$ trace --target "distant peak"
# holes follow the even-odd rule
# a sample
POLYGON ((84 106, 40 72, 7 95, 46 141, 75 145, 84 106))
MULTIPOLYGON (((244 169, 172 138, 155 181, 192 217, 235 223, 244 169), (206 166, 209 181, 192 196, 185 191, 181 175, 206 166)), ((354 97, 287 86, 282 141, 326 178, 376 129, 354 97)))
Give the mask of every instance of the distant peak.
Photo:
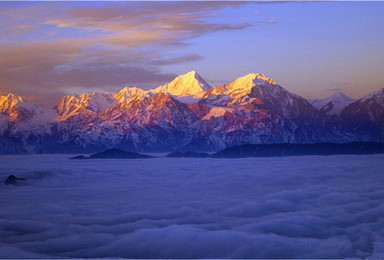
POLYGON ((322 99, 316 99, 311 102, 310 103, 317 109, 327 113, 329 115, 340 115, 341 112, 346 106, 355 101, 355 99, 353 99, 347 96, 343 93, 339 91, 337 92, 336 92, 332 95, 326 98, 322 99))
POLYGON ((338 91, 336 92, 331 96, 338 97, 349 97, 347 96, 342 92, 338 91))
POLYGON ((183 75, 187 76, 191 76, 200 75, 194 70, 193 70, 189 72, 183 75))
POLYGON ((185 74, 182 74, 176 77, 174 80, 179 79, 188 79, 192 80, 194 79, 200 82, 202 82, 208 85, 205 81, 196 71, 193 70, 185 74))
POLYGON ((5 96, 0 96, 0 112, 4 112, 6 110, 10 107, 15 105, 19 102, 23 102, 24 101, 22 97, 15 95, 11 93, 10 93, 5 96))
POLYGON ((333 101, 340 102, 353 101, 356 99, 351 98, 343 93, 344 92, 337 91, 339 92, 336 92, 330 96, 326 98, 320 99, 314 99, 314 102, 327 103, 333 101))
POLYGON ((362 100, 364 100, 374 97, 380 96, 384 96, 384 88, 382 88, 369 94, 363 97, 362 100))
POLYGON ((238 88, 247 89, 251 88, 256 85, 263 85, 267 83, 267 84, 276 85, 276 82, 263 74, 253 73, 251 73, 237 79, 231 83, 230 83, 233 87, 238 88))
POLYGON ((119 91, 119 93, 122 92, 120 93, 125 92, 139 89, 136 87, 125 87, 119 91))
POLYGON ((119 93, 113 94, 114 98, 120 102, 123 102, 129 98, 136 96, 143 97, 147 95, 145 91, 143 89, 135 87, 125 87, 118 92, 119 93))
POLYGON ((335 92, 334 94, 327 98, 321 100, 324 100, 328 102, 332 101, 341 102, 351 102, 355 100, 356 99, 351 98, 343 93, 344 92, 337 91, 339 92, 335 92))
POLYGON ((271 84, 276 84, 276 82, 270 78, 265 75, 266 74, 258 73, 251 73, 247 75, 244 77, 249 78, 255 81, 255 80, 264 81, 265 81, 271 84))
POLYGON ((261 73, 257 73, 251 72, 253 73, 250 73, 246 75, 245 76, 245 77, 249 77, 253 78, 258 77, 266 77, 265 74, 261 73))
POLYGON ((9 100, 11 100, 23 101, 23 98, 12 93, 9 93, 5 96, 2 97, 9 100))
POLYGON ((166 92, 176 96, 182 96, 195 95, 203 93, 211 88, 211 87, 197 72, 193 70, 185 74, 180 75, 175 78, 169 83, 156 89, 155 88, 155 92, 166 92))
POLYGON ((127 93, 125 92, 133 93, 144 92, 144 90, 140 88, 136 87, 126 87, 122 89, 118 92, 121 93, 127 93))
POLYGON ((383 94, 384 94, 384 88, 382 88, 378 90, 371 93, 372 95, 383 94))
POLYGON ((15 121, 18 117, 18 110, 12 112, 12 108, 21 104, 25 103, 21 97, 13 94, 11 93, 10 93, 5 96, 0 96, 0 111, 1 113, 6 112, 10 113, 9 114, 8 120, 13 121, 15 121), (24 103, 19 103, 19 102, 23 102, 24 103))

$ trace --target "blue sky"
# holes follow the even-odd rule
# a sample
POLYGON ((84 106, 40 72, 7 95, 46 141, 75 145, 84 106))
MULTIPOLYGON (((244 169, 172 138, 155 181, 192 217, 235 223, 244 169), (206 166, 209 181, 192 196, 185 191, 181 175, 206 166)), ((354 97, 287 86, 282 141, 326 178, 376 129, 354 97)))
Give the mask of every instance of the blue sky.
POLYGON ((320 98, 328 96, 337 91, 341 91, 355 98, 363 96, 384 86, 383 72, 384 68, 384 2, 288 2, 282 3, 226 2, 65 2, 0 2, 0 94, 12 92, 49 105, 55 104, 60 95, 90 91, 116 91, 125 86, 137 86, 145 89, 152 88, 171 80, 176 75, 196 70, 212 85, 224 84, 251 72, 264 73, 285 88, 306 98, 320 98))

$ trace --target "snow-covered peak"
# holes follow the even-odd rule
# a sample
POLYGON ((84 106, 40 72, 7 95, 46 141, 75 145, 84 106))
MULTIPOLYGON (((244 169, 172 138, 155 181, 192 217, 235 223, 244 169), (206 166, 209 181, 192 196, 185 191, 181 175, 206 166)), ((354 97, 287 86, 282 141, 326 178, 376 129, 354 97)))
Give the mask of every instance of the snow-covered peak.
POLYGON ((230 83, 234 88, 241 88, 248 89, 253 87, 257 85, 264 85, 266 84, 271 85, 275 85, 276 83, 275 81, 265 76, 264 74, 251 73, 241 77, 230 83))
POLYGON ((373 98, 380 104, 384 105, 384 88, 382 88, 378 90, 371 93, 367 95, 362 98, 361 97, 361 101, 365 101, 369 99, 373 98))
POLYGON ((22 97, 9 93, 8 95, 4 96, 0 96, 0 112, 5 113, 5 112, 9 112, 10 109, 19 102, 23 102, 23 101, 22 97))
POLYGON ((243 96, 250 93, 253 87, 258 86, 263 86, 267 87, 276 85, 275 81, 265 76, 264 74, 251 73, 239 78, 232 82, 226 85, 226 87, 231 95, 242 96, 243 96))
MULTIPOLYGON (((0 112, 5 114, 6 120, 16 122, 28 122, 30 126, 35 125, 40 125, 48 123, 53 122, 56 115, 55 111, 51 109, 46 108, 38 104, 33 103, 25 100, 21 97, 10 93, 5 96, 0 96, 0 112)), ((28 128, 28 125, 25 126, 28 128)))
POLYGON ((241 86, 241 85, 245 86, 250 85, 254 86, 255 85, 259 85, 269 83, 267 84, 275 85, 276 83, 275 81, 269 78, 263 74, 255 73, 251 73, 249 74, 248 74, 235 80, 236 85, 241 86))
POLYGON ((317 109, 324 112, 329 115, 339 115, 344 108, 356 100, 345 95, 345 94, 341 92, 337 92, 328 98, 311 100, 310 103, 317 109))
POLYGON ((112 94, 105 92, 101 93, 97 92, 90 93, 84 93, 80 95, 71 95, 65 96, 61 98, 57 106, 57 111, 59 115, 58 121, 63 121, 70 117, 75 115, 82 114, 99 113, 109 108, 116 103, 116 99, 112 94))
POLYGON ((352 99, 350 98, 343 93, 343 92, 338 91, 334 93, 331 97, 339 98, 343 98, 352 99))
POLYGON ((367 95, 362 98, 355 101, 348 106, 342 111, 341 116, 345 119, 350 121, 356 124, 362 124, 362 122, 368 122, 373 123, 379 127, 381 132, 382 130, 384 115, 384 87, 367 95))
POLYGON ((147 96, 147 92, 140 88, 134 87, 125 87, 117 93, 112 95, 114 96, 114 98, 119 102, 124 102, 125 100, 134 96, 137 96, 142 97, 147 96))
POLYGON ((159 87, 153 91, 158 93, 162 92, 177 96, 183 96, 198 95, 204 93, 212 87, 195 71, 192 71, 182 75, 177 76, 174 80, 167 84, 159 87))
POLYGON ((98 93, 100 92, 95 92, 90 95, 88 95, 88 104, 87 108, 97 113, 104 111, 112 106, 116 101, 113 95, 113 94, 106 92, 98 93))

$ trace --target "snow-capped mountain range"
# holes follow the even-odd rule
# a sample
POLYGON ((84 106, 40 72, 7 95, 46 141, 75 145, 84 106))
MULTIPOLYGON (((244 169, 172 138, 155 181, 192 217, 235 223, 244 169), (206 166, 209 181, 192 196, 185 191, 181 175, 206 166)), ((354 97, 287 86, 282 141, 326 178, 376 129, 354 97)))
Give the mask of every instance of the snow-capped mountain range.
POLYGON ((56 107, 51 109, 29 102, 18 96, 11 94, 0 96, 0 153, 32 153, 93 152, 115 147, 130 151, 150 152, 186 150, 203 151, 216 151, 230 146, 251 143, 308 143, 364 141, 384 142, 384 88, 358 100, 352 99, 339 92, 326 99, 316 100, 307 100, 286 90, 271 79, 262 74, 252 73, 221 86, 210 86, 195 70, 175 78, 172 82, 147 91, 139 88, 129 87, 124 88, 117 93, 86 93, 79 95, 71 95, 61 98, 56 107))

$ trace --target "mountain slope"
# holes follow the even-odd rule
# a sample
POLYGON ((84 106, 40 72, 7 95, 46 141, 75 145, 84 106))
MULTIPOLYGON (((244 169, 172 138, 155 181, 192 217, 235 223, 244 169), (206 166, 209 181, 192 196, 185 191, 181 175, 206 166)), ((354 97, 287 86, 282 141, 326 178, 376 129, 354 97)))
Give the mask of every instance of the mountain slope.
POLYGON ((66 96, 61 99, 55 109, 48 109, 11 94, 0 97, 0 153, 16 153, 29 152, 52 153, 62 152, 91 153, 113 148, 136 152, 203 151, 216 151, 236 145, 253 144, 295 143, 299 144, 314 143, 363 141, 384 142, 384 88, 353 102, 340 92, 327 99, 309 102, 303 98, 288 91, 263 74, 251 73, 224 85, 211 87, 200 75, 193 71, 177 77, 169 83, 154 89, 145 91, 139 88, 124 88, 117 93, 88 93, 66 96))
POLYGON ((264 75, 252 73, 238 79, 228 84, 211 88, 200 102, 210 108, 210 112, 194 125, 195 134, 191 142, 182 150, 202 150, 215 151, 229 146, 250 143, 270 143, 293 142, 303 143, 308 142, 317 142, 327 139, 327 134, 322 134, 323 127, 318 124, 316 119, 319 115, 317 110, 312 107, 306 100, 286 90, 264 75))
POLYGON ((350 129, 352 135, 355 140, 372 141, 380 141, 380 142, 384 140, 384 88, 383 88, 353 102, 343 109, 340 116, 343 120, 345 128, 350 129))
POLYGON ((184 140, 189 133, 187 129, 190 129, 192 124, 199 119, 187 104, 182 103, 165 93, 159 93, 154 96, 138 97, 133 97, 123 102, 118 103, 109 109, 99 115, 93 124, 98 125, 103 134, 103 137, 120 147, 120 145, 128 145, 132 150, 141 151, 161 150, 176 149, 183 144, 184 140))
POLYGON ((51 126, 54 125, 57 114, 53 109, 49 109, 34 103, 26 101, 19 96, 10 93, 5 96, 0 96, 0 153, 11 153, 34 152, 36 148, 42 143, 47 136, 51 135, 51 126))
POLYGON ((324 99, 311 100, 311 104, 317 109, 322 112, 328 115, 340 115, 341 111, 347 106, 356 100, 347 96, 341 92, 336 92, 336 93, 329 97, 324 99))
POLYGON ((72 117, 77 117, 86 118, 94 116, 94 115, 103 111, 112 106, 117 101, 112 94, 104 92, 102 93, 95 92, 91 94, 85 93, 78 95, 71 95, 61 98, 57 106, 57 110, 59 117, 56 119, 59 121, 64 121, 72 117))
POLYGON ((119 102, 123 102, 128 99, 134 96, 144 97, 149 95, 148 94, 146 91, 145 91, 139 88, 134 87, 128 88, 130 87, 125 87, 117 93, 112 95, 114 96, 114 98, 119 102))

